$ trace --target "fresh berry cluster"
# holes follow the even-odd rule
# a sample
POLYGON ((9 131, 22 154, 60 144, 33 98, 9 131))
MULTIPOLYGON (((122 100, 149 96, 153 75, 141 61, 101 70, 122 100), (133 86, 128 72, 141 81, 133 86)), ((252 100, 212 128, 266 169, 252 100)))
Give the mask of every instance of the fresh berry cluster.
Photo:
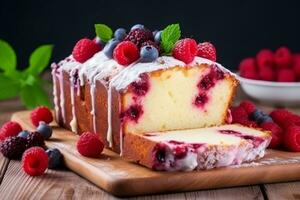
POLYGON ((277 149, 282 147, 287 150, 291 151, 300 152, 300 116, 292 113, 285 109, 279 109, 272 111, 269 115, 260 110, 256 108, 255 104, 250 101, 245 101, 241 102, 239 106, 231 108, 232 119, 232 123, 238 123, 250 127, 257 128, 261 128, 268 131, 272 132, 272 139, 269 148, 277 149))
POLYGON ((52 128, 48 125, 53 119, 51 111, 45 107, 39 107, 32 111, 30 116, 32 121, 33 125, 37 126, 36 131, 32 131, 22 130, 22 127, 16 122, 11 121, 6 123, 1 127, 0 132, 1 141, 0 142, 0 152, 6 157, 10 159, 20 159, 22 156, 22 166, 24 171, 29 175, 34 176, 41 175, 46 171, 47 167, 51 169, 61 166, 62 156, 58 149, 48 149, 47 151, 43 150, 46 148, 44 140, 49 139, 52 135, 52 128))
POLYGON ((242 77, 250 79, 261 80, 266 81, 289 82, 293 82, 300 81, 300 54, 294 54, 286 47, 279 47, 275 52, 275 53, 268 49, 264 49, 260 50, 254 58, 250 57, 242 60, 239 65, 239 72, 242 77))
POLYGON ((179 25, 169 25, 164 30, 152 32, 143 25, 139 24, 134 25, 128 33, 124 28, 117 28, 113 34, 110 28, 102 24, 98 24, 96 29, 97 37, 93 40, 85 38, 79 40, 73 49, 72 55, 75 60, 82 63, 89 59, 96 53, 103 49, 103 53, 109 58, 115 59, 120 65, 127 66, 136 61, 143 62, 153 62, 161 55, 170 55, 186 63, 192 62, 195 56, 197 56, 216 61, 216 49, 210 42, 197 43, 194 39, 188 38, 178 40, 180 37, 180 32, 179 25))
POLYGON ((80 137, 77 143, 77 149, 80 154, 87 157, 92 157, 94 158, 99 157, 102 152, 104 148, 104 144, 103 143, 100 139, 98 134, 90 132, 84 132, 80 137))

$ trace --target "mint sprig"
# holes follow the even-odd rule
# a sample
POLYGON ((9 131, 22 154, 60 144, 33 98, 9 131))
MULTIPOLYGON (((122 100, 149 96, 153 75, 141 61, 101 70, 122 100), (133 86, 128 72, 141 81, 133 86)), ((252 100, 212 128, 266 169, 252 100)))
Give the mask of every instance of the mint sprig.
POLYGON ((161 37, 161 46, 166 55, 170 54, 175 44, 179 39, 181 35, 181 32, 179 24, 170 24, 172 25, 168 25, 162 32, 161 37))
POLYGON ((111 28, 104 24, 95 24, 95 29, 96 35, 102 40, 100 41, 107 42, 112 38, 113 32, 111 28))
POLYGON ((5 41, 0 39, 0 100, 2 100, 20 96, 21 99, 26 108, 33 108, 37 106, 43 105, 51 107, 48 95, 44 87, 49 84, 42 80, 40 77, 41 72, 48 66, 52 54, 53 46, 51 45, 43 45, 35 49, 30 56, 29 62, 29 66, 24 70, 17 70, 17 57, 13 48, 5 41))

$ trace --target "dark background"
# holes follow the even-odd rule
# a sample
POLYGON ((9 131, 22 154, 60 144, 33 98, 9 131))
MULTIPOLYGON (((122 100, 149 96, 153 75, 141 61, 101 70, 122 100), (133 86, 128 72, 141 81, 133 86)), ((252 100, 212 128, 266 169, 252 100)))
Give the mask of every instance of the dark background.
POLYGON ((228 68, 235 69, 242 58, 255 55, 260 48, 268 48, 275 49, 282 45, 286 45, 294 51, 300 52, 300 13, 300 1, 263 1, 259 0, 239 1, 180 1, 172 0, 160 1, 98 0, 72 1, 54 0, 33 0, 5 1, 1 0, 0 5, 0 38, 7 40, 16 50, 20 69, 27 66, 27 60, 31 51, 39 45, 47 43, 54 44, 55 48, 52 61, 58 61, 70 54, 74 44, 82 37, 94 37, 94 23, 105 23, 113 28, 124 27, 128 30, 133 24, 141 23, 152 29, 161 29, 171 23, 180 23, 183 36, 189 37, 191 36, 199 41, 212 41, 217 49, 218 61, 228 68))

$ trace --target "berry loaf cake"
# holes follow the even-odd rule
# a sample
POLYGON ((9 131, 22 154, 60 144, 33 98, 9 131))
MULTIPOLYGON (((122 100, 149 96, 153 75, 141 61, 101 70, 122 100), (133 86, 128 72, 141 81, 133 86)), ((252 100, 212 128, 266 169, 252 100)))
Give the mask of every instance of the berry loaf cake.
POLYGON ((98 133, 105 146, 121 154, 124 158, 129 159, 156 170, 164 170, 171 171, 182 170, 205 169, 230 165, 253 160, 262 156, 269 141, 268 134, 258 130, 232 125, 223 125, 231 121, 229 107, 234 96, 238 83, 234 74, 216 62, 216 51, 213 45, 207 42, 197 44, 195 40, 190 38, 180 39, 180 29, 178 24, 169 25, 164 30, 152 32, 140 24, 133 26, 128 33, 122 27, 113 32, 108 26, 101 24, 95 25, 97 36, 94 40, 84 38, 77 42, 70 56, 57 64, 52 64, 52 71, 54 86, 54 99, 56 119, 59 125, 79 134, 88 131, 98 133))

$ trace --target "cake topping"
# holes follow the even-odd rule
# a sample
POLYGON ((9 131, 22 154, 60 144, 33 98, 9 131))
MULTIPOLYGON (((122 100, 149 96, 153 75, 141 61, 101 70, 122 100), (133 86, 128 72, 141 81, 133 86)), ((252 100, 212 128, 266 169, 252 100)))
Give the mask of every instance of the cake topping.
POLYGON ((153 35, 151 31, 146 29, 137 28, 132 30, 131 30, 125 38, 124 40, 126 41, 130 41, 136 45, 140 48, 143 43, 149 40, 154 41, 153 35))
POLYGON ((188 64, 189 63, 193 61, 197 53, 197 44, 195 40, 190 38, 185 38, 187 39, 184 39, 177 41, 172 51, 172 53, 173 57, 182 61, 188 64))
POLYGON ((197 47, 197 56, 198 56, 209 59, 209 60, 216 61, 217 57, 216 53, 216 49, 215 49, 214 45, 208 42, 202 42, 204 43, 199 43, 197 47))
POLYGON ((101 50, 101 46, 97 44, 91 40, 86 38, 85 38, 78 41, 73 49, 72 54, 75 60, 81 63, 82 63, 89 59, 90 58, 96 53, 101 50))
POLYGON ((139 58, 139 51, 137 47, 133 42, 127 41, 122 41, 124 42, 119 43, 114 50, 113 57, 114 55, 114 58, 119 64, 127 66, 128 65, 135 61, 139 58))
POLYGON ((121 41, 125 38, 127 34, 126 35, 126 30, 123 28, 118 28, 114 33, 114 35, 115 39, 121 41))
POLYGON ((140 61, 143 62, 150 62, 154 61, 158 58, 159 54, 159 53, 156 47, 152 45, 146 45, 142 47, 140 53, 140 59, 141 57, 140 61))

